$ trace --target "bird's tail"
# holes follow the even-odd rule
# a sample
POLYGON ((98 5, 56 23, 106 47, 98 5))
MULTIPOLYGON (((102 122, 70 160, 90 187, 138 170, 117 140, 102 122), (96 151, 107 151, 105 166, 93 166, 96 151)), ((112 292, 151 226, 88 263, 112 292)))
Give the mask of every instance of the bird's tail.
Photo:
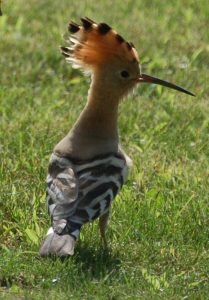
POLYGON ((60 235, 55 232, 51 227, 47 235, 44 240, 39 251, 40 256, 44 257, 53 255, 63 257, 68 256, 72 256, 74 253, 74 249, 76 241, 76 239, 72 236, 68 234, 64 234, 60 235))

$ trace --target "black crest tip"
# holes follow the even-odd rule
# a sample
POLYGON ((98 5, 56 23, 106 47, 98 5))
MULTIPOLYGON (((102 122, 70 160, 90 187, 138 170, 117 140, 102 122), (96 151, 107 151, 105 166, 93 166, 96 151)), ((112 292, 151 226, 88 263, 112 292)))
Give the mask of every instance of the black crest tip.
POLYGON ((111 29, 111 27, 105 23, 100 23, 98 26, 98 30, 100 34, 107 34, 111 29))
POLYGON ((88 20, 90 19, 85 18, 81 18, 82 24, 85 30, 89 30, 92 26, 93 25, 92 21, 88 20))
POLYGON ((67 47, 60 46, 60 50, 62 54, 66 57, 70 57, 73 52, 72 50, 67 47))
POLYGON ((72 34, 78 32, 80 28, 79 29, 79 25, 73 22, 70 22, 69 25, 68 30, 69 28, 69 30, 72 34))
POLYGON ((126 45, 128 49, 129 50, 133 49, 132 48, 131 44, 128 42, 126 42, 126 45))
POLYGON ((116 38, 119 43, 123 43, 125 41, 123 37, 121 35, 117 34, 116 33, 116 38))

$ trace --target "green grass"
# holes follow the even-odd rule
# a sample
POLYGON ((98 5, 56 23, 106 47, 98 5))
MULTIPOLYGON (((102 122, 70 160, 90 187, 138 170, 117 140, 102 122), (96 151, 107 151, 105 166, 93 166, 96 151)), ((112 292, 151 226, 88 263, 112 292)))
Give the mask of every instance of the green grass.
POLYGON ((209 227, 209 129, 208 74, 209 64, 208 1, 179 0, 167 1, 91 1, 13 0, 3 2, 4 17, 0 17, 0 223, 0 299, 7 299, 191 299, 209 299, 209 258, 208 249, 209 227), (45 179, 49 157, 54 145, 68 132, 85 103, 89 82, 81 73, 65 63, 57 47, 62 44, 69 19, 75 20, 86 15, 98 21, 106 21, 126 38, 132 41, 139 51, 143 68, 146 72, 177 83, 195 93, 195 98, 160 87, 143 85, 120 106, 120 132, 122 145, 135 163, 127 182, 114 204, 108 234, 110 249, 109 254, 101 248, 96 222, 85 227, 77 246, 75 256, 67 260, 53 259, 40 259, 37 254, 40 242, 46 232, 49 222, 45 207, 45 179))

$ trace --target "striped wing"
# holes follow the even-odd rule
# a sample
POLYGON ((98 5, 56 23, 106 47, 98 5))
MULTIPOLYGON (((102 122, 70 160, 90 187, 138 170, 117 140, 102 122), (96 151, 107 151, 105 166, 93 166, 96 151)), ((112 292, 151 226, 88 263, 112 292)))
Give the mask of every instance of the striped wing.
POLYGON ((126 160, 123 155, 110 154, 102 157, 98 157, 88 161, 73 161, 69 159, 59 157, 53 154, 50 162, 49 173, 47 180, 47 189, 49 212, 53 219, 54 228, 57 227, 57 232, 65 228, 66 224, 75 229, 82 226, 85 223, 95 219, 108 211, 112 200, 113 200, 121 188, 126 177, 128 168, 126 160))
POLYGON ((47 197, 49 210, 50 214, 53 218, 54 221, 62 219, 68 217, 73 213, 75 206, 76 201, 78 197, 78 179, 75 172, 74 168, 70 161, 65 158, 59 158, 53 154, 50 161, 49 170, 49 174, 47 177, 47 197))
POLYGON ((76 170, 79 181, 79 196, 78 203, 75 214, 70 218, 75 222, 81 224, 87 222, 96 218, 102 215, 109 210, 110 203, 115 197, 121 188, 126 177, 127 173, 127 166, 124 157, 117 155, 109 155, 104 157, 95 159, 87 163, 85 163, 76 166, 76 170))

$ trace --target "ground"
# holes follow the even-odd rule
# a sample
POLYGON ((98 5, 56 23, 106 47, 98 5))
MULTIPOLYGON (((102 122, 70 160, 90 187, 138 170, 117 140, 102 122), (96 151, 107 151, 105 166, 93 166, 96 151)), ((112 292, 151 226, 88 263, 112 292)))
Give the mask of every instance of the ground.
POLYGON ((209 153, 209 108, 208 95, 209 41, 208 26, 209 5, 207 0, 144 1, 140 0, 113 1, 34 1, 12 0, 2 2, 3 15, 0 19, 0 201, 0 299, 175 299, 208 299, 209 289, 208 277, 209 267, 208 239, 209 235, 209 171, 208 167, 209 153), (38 258, 39 243, 47 231, 49 223, 45 205, 45 180, 49 157, 54 145, 67 133, 85 104, 90 79, 65 63, 59 51, 59 45, 65 45, 64 38, 69 20, 77 21, 80 16, 87 16, 99 22, 104 21, 112 26, 138 49, 144 72, 176 83, 192 91, 197 97, 191 97, 165 88, 146 85, 140 87, 121 104, 119 124, 122 145, 134 162, 128 181, 114 203, 108 233, 109 251, 105 251, 101 246, 96 222, 85 227, 77 246, 75 256, 67 260, 38 258))

